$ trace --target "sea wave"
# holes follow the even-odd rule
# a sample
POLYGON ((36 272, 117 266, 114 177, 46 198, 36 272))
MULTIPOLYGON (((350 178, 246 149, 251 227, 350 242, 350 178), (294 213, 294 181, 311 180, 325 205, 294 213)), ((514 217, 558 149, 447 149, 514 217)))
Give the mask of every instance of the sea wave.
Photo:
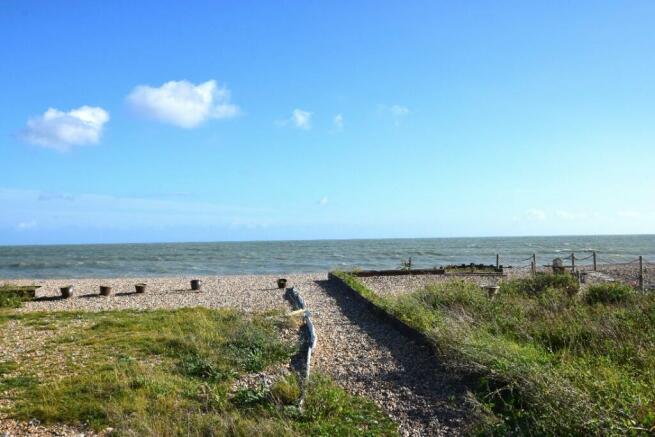
POLYGON ((397 268, 401 261, 411 257, 415 267, 430 267, 454 263, 495 263, 496 252, 500 254, 501 264, 514 264, 536 253, 539 260, 576 253, 588 253, 596 249, 602 259, 622 261, 642 255, 648 260, 655 261, 655 236, 596 237, 483 238, 475 239, 413 239, 280 242, 147 244, 68 246, 0 246, 0 278, 38 277, 70 277, 208 274, 265 273, 282 273, 326 271, 337 267, 346 268, 357 266, 364 268, 397 268))

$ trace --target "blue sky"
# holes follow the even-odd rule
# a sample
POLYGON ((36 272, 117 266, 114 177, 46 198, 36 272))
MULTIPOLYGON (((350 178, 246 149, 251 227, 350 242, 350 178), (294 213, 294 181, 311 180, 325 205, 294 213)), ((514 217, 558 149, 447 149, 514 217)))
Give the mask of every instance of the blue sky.
POLYGON ((0 210, 0 244, 394 237, 424 237, 628 233, 652 233, 655 228, 655 31, 654 1, 503 2, 279 1, 263 2, 56 2, 12 0, 0 3, 0 210))

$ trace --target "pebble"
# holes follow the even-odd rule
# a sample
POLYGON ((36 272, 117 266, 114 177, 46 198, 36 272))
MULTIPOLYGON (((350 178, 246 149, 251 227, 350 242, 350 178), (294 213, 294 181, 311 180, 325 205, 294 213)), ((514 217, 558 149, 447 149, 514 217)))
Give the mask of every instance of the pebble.
MULTIPOLYGON (((242 276, 201 276, 196 278, 188 277, 87 279, 10 280, 5 281, 20 285, 36 284, 42 287, 37 290, 35 301, 27 302, 19 311, 25 312, 42 311, 70 311, 74 310, 95 311, 133 309, 165 309, 200 306, 212 308, 232 307, 247 311, 261 311, 279 308, 288 309, 287 301, 283 299, 284 291, 277 288, 276 281, 279 276, 265 275, 244 275, 242 276), (61 298, 59 288, 67 285, 73 285, 73 296, 67 299, 61 298), (202 279, 202 291, 191 291, 190 279, 202 279), (99 285, 110 285, 113 293, 109 296, 99 296, 99 285), (136 294, 134 285, 138 283, 147 283, 146 293, 136 294)), ((300 274, 287 276, 289 286, 306 284, 323 278, 326 274, 300 274)))
MULTIPOLYGON (((471 431, 467 428, 475 414, 474 407, 466 400, 470 398, 470 388, 466 379, 443 368, 433 354, 381 320, 339 286, 327 281, 327 273, 285 275, 289 286, 296 286, 312 313, 317 336, 317 349, 314 355, 312 368, 331 376, 335 382, 351 393, 360 394, 372 400, 398 424, 400 435, 407 436, 465 435, 471 431)), ((258 311, 279 308, 290 310, 290 306, 275 282, 278 276, 266 275, 242 275, 244 276, 198 277, 203 281, 202 292, 190 291, 190 277, 32 280, 10 281, 19 284, 37 284, 43 286, 36 292, 39 300, 27 303, 20 311, 38 311, 73 310, 97 311, 119 309, 146 309, 202 306, 211 308, 232 307, 245 311, 258 311), (68 299, 59 298, 59 286, 74 285, 74 296, 68 299), (99 285, 110 285, 114 293, 108 297, 97 297, 99 285), (147 282, 146 294, 134 294, 134 283, 147 282)), ((415 275, 410 277, 365 278, 367 284, 383 295, 410 292, 429 282, 445 278, 415 275)), ((0 419, 0 432, 9 432, 18 435, 30 435, 24 427, 17 432, 5 427, 13 421, 0 419)), ((271 380, 269 375, 258 375, 240 382, 247 386, 271 380)), ((82 431, 65 427, 62 435, 79 435, 82 431)))

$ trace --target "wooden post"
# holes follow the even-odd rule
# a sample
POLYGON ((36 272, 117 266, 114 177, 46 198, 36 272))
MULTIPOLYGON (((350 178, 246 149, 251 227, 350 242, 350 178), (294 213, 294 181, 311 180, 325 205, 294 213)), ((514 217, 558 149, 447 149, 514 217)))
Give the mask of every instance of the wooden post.
POLYGON ((593 270, 596 271, 597 271, 597 264, 596 251, 594 251, 592 252, 593 266, 593 270))
POLYGON ((639 289, 644 292, 644 277, 643 260, 643 256, 639 255, 639 289))
POLYGON ((496 254, 496 269, 500 268, 499 267, 499 254, 496 254))
POLYGON ((576 272, 575 271, 575 256, 573 251, 571 254, 571 261, 572 273, 576 272))
POLYGON ((412 259, 410 255, 408 262, 408 268, 411 275, 411 273, 412 259))
POLYGON ((532 273, 535 274, 536 274, 536 255, 537 254, 533 253, 532 260, 532 273))

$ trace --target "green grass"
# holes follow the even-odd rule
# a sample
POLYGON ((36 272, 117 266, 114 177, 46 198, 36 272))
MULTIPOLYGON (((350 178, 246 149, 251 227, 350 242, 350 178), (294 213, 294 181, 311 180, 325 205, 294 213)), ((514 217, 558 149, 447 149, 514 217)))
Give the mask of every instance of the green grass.
MULTIPOLYGON (((372 300, 407 323, 427 334, 437 347, 443 361, 454 370, 469 375, 476 386, 476 396, 490 414, 490 420, 482 425, 483 433, 531 435, 579 435, 594 434, 617 435, 655 433, 655 299, 655 295, 638 293, 623 286, 607 285, 591 287, 586 294, 577 293, 577 284, 569 275, 539 275, 532 279, 503 282, 499 295, 490 300, 476 285, 460 281, 432 286, 394 299, 383 299, 375 295, 372 300)), ((372 294, 357 279, 346 275, 346 279, 365 295, 372 294)))
POLYGON ((4 284, 0 286, 0 308, 17 308, 21 306, 23 302, 34 299, 35 286, 17 286, 8 284, 4 284))
POLYGON ((589 304, 600 303, 606 303, 608 304, 626 302, 635 296, 635 290, 625 284, 617 283, 608 283, 606 284, 599 284, 591 285, 587 291, 586 300, 589 304))
POLYGON ((0 396, 11 400, 8 415, 20 420, 38 419, 43 423, 86 424, 95 431, 112 427, 116 435, 337 435, 396 435, 395 425, 367 400, 351 396, 327 379, 317 376, 308 383, 304 410, 298 408, 300 387, 296 377, 289 376, 274 383, 270 388, 258 387, 233 391, 232 387, 237 378, 288 363, 297 350, 296 343, 282 340, 281 330, 288 327, 289 320, 278 312, 247 315, 234 310, 189 309, 146 311, 116 311, 97 313, 15 313, 6 311, 0 315, 0 323, 10 321, 17 332, 44 334, 40 327, 47 326, 50 331, 40 354, 0 362, 0 396))

